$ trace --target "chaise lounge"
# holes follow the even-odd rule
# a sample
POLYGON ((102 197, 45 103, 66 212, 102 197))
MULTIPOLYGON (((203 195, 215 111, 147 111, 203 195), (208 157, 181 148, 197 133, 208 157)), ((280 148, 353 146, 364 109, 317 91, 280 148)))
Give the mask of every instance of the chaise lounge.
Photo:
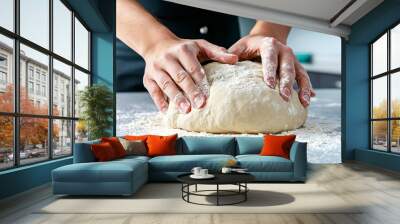
POLYGON ((176 145, 177 155, 151 157, 143 156, 129 156, 116 160, 104 162, 97 162, 91 150, 91 145, 101 141, 93 141, 75 144, 74 163, 56 169, 52 171, 53 194, 80 195, 132 195, 142 186, 149 181, 153 182, 176 181, 176 177, 181 174, 190 172, 192 168, 198 166, 206 168, 213 172, 217 172, 231 160, 236 160, 240 167, 245 168, 255 177, 257 182, 304 182, 306 178, 307 161, 306 148, 306 143, 294 142, 290 151, 290 159, 274 156, 259 156, 260 151, 263 145, 263 137, 195 137, 187 136, 178 138, 176 145))

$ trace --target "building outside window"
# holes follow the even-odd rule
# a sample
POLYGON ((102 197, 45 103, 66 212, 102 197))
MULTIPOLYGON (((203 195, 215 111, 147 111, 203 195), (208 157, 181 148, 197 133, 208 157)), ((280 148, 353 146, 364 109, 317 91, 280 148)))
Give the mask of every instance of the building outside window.
POLYGON ((400 66, 400 24, 397 25, 388 30, 371 43, 370 47, 371 61, 371 67, 370 84, 371 88, 370 92, 371 98, 371 113, 370 117, 371 131, 371 149, 395 153, 400 153, 400 66))
POLYGON ((79 97, 78 92, 90 84, 90 66, 90 33, 88 29, 65 2, 60 0, 38 0, 32 1, 22 0, 17 4, 12 4, 16 9, 9 12, 14 16, 16 21, 20 21, 17 28, 7 31, 0 30, 0 84, 4 83, 11 88, 0 90, 0 99, 0 122, 2 126, 0 130, 0 170, 13 168, 28 164, 36 163, 73 154, 73 142, 87 139, 85 126, 79 123, 79 114, 70 106, 79 103, 79 97), (19 88, 15 88, 14 76, 17 76, 20 84, 19 88), (20 61, 14 62, 14 53, 18 54, 20 61), (18 74, 14 74, 14 66, 18 66, 18 74), (19 91, 18 98, 14 98, 14 91, 19 91), (14 111, 14 104, 19 108, 19 112, 14 111), (14 51, 18 43, 19 52, 14 51), (68 88, 68 86, 75 86, 80 88, 68 88), (56 100, 62 95, 62 100, 56 100), (54 80, 51 86, 50 80, 54 80), (41 11, 40 15, 35 12, 41 11))

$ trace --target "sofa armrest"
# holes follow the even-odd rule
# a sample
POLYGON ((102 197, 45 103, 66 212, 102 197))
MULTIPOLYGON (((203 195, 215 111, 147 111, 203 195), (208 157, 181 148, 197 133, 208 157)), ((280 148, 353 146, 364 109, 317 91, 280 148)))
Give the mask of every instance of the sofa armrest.
POLYGON ((96 160, 91 150, 91 146, 92 144, 96 144, 100 142, 99 140, 94 140, 96 141, 92 141, 80 143, 76 143, 74 144, 73 163, 78 163, 95 162, 96 160))
POLYGON ((293 174, 295 182, 296 181, 304 181, 306 180, 307 168, 307 143, 301 142, 294 142, 291 148, 290 153, 290 159, 293 163, 294 169, 293 174))

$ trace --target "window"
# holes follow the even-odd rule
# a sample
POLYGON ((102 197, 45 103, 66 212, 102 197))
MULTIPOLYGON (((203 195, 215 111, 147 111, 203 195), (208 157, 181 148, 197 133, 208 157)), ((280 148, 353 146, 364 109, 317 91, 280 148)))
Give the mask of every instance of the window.
POLYGON ((398 88, 400 85, 400 24, 390 29, 382 35, 370 45, 371 59, 371 76, 370 80, 371 84, 371 89, 370 93, 371 97, 371 149, 395 153, 400 153, 400 88, 398 88))
POLYGON ((90 32, 82 21, 78 18, 65 1, 59 0, 0 0, 0 26, 5 29, 0 29, 0 83, 6 83, 6 88, 0 88, 0 170, 13 168, 25 165, 72 155, 74 143, 77 135, 81 139, 87 139, 86 125, 79 125, 79 113, 73 112, 78 109, 74 107, 79 99, 78 93, 86 86, 90 85, 90 32), (14 21, 19 21, 16 26, 14 30, 14 21), (13 91, 20 91, 16 95, 13 91), (19 97, 14 99, 14 95, 19 97))

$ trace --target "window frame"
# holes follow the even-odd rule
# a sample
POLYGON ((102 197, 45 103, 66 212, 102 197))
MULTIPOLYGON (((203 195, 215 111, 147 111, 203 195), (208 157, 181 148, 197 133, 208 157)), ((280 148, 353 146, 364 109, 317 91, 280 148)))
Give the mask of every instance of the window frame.
MULTIPOLYGON (((0 168, 0 172, 20 167, 27 166, 56 159, 56 160, 72 156, 74 151, 75 135, 75 126, 80 117, 75 117, 75 108, 72 107, 70 116, 59 116, 53 115, 53 58, 71 67, 71 91, 73 95, 71 105, 75 104, 75 68, 89 76, 89 81, 88 85, 91 86, 93 78, 92 79, 91 64, 92 66, 91 55, 92 45, 91 43, 92 31, 83 20, 72 8, 65 0, 59 0, 67 9, 71 11, 71 59, 68 59, 54 52, 53 43, 53 23, 54 19, 53 15, 53 0, 48 0, 49 4, 49 45, 48 49, 20 35, 20 0, 14 0, 13 3, 14 16, 13 21, 14 30, 12 31, 0 26, 0 35, 13 39, 13 62, 11 70, 13 72, 14 86, 13 112, 4 112, 0 111, 0 116, 11 116, 13 120, 13 166, 10 167, 0 168), (20 106, 20 45, 22 44, 48 56, 48 83, 46 96, 48 97, 48 111, 46 115, 20 113, 20 106), (20 119, 25 117, 32 118, 43 118, 47 119, 48 125, 47 147, 48 153, 48 157, 40 161, 26 164, 21 164, 20 157, 19 143, 20 139, 20 119), (53 156, 53 121, 64 120, 71 121, 71 152, 69 155, 53 156), (81 23, 88 32, 88 62, 89 60, 88 70, 75 63, 75 18, 81 23)), ((36 70, 33 70, 34 80, 36 80, 36 70)), ((29 73, 26 73, 28 81, 30 78, 29 73)), ((41 78, 38 82, 41 83, 41 78)))
POLYGON ((369 51, 369 114, 369 150, 384 152, 394 154, 400 154, 400 152, 396 152, 392 151, 392 147, 391 124, 392 121, 400 121, 400 117, 392 117, 391 104, 391 93, 392 87, 391 83, 392 75, 396 75, 396 73, 400 72, 400 67, 395 68, 391 69, 391 32, 393 28, 400 25, 400 21, 397 21, 389 27, 383 32, 378 35, 375 39, 368 43, 369 51), (385 118, 373 118, 373 82, 374 80, 382 77, 386 77, 387 95, 387 103, 386 107, 387 113, 385 118), (373 44, 378 40, 386 34, 387 36, 387 60, 386 71, 382 73, 374 75, 373 72, 373 44), (385 151, 374 148, 373 127, 372 123, 377 121, 386 121, 387 128, 386 149, 385 151))

